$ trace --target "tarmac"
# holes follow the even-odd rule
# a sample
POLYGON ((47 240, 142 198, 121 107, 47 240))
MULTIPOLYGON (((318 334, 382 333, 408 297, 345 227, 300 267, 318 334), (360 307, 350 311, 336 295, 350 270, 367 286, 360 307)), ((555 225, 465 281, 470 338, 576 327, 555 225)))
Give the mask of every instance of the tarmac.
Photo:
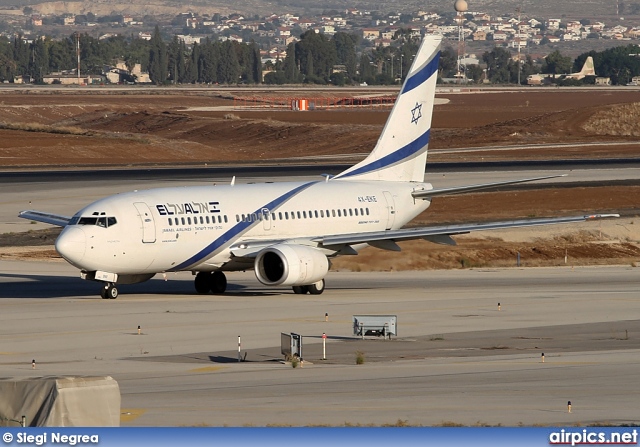
POLYGON ((122 426, 314 426, 406 424, 428 426, 451 425, 572 425, 640 423, 636 391, 640 367, 640 269, 631 267, 472 269, 443 271, 363 273, 333 272, 327 276, 327 290, 321 296, 294 295, 291 290, 262 287, 251 273, 229 273, 229 292, 222 296, 195 294, 190 273, 160 275, 146 283, 121 287, 117 300, 100 300, 96 283, 82 281, 74 268, 61 261, 29 262, 0 260, 0 377, 35 377, 57 375, 110 375, 118 381, 122 396, 122 426), (354 336, 351 317, 358 314, 397 315, 399 333, 390 339, 354 336), (281 332, 302 334, 304 363, 296 368, 284 361, 280 346, 281 332), (322 359, 322 333, 327 333, 326 360, 322 359), (356 365, 358 351, 365 361, 356 365), (572 413, 567 412, 567 402, 572 401, 572 413), (241 343, 238 363, 238 336, 241 343))

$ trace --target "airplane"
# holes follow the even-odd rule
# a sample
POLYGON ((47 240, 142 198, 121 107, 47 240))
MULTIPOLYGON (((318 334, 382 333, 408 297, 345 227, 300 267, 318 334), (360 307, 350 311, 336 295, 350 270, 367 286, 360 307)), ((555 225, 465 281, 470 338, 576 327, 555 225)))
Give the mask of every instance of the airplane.
POLYGON ((587 76, 596 76, 593 59, 592 56, 588 56, 579 72, 566 74, 541 74, 541 73, 529 75, 527 78, 527 85, 542 85, 551 83, 551 79, 571 79, 580 80, 587 76))
POLYGON ((158 188, 113 195, 90 204, 70 217, 33 210, 21 211, 19 217, 64 227, 55 243, 56 252, 80 271, 81 279, 102 282, 100 294, 103 299, 117 299, 118 285, 145 282, 160 273, 190 271, 195 277, 195 288, 198 293, 223 294, 227 287, 225 272, 253 270, 259 282, 266 286, 290 286, 295 294, 323 294, 331 257, 356 254, 359 249, 370 246, 398 252, 398 241, 422 239, 441 244, 456 245, 451 236, 481 230, 575 222, 617 216, 612 214, 407 228, 402 227, 428 208, 434 197, 556 177, 549 176, 436 189, 424 180, 442 36, 427 36, 423 41, 375 147, 365 159, 340 173, 317 181, 235 184, 235 178, 227 185, 158 188))

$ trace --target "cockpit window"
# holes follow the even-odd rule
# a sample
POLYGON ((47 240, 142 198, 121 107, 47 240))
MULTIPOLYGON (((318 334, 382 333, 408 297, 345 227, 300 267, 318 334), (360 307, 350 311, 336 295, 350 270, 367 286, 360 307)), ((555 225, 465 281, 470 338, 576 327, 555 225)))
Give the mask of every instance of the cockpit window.
POLYGON ((69 225, 96 225, 105 228, 113 226, 117 224, 117 219, 114 217, 109 217, 103 216, 97 217, 91 216, 93 217, 75 217, 70 220, 69 225))
POLYGON ((81 217, 78 223, 78 225, 96 225, 98 219, 95 217, 81 217))

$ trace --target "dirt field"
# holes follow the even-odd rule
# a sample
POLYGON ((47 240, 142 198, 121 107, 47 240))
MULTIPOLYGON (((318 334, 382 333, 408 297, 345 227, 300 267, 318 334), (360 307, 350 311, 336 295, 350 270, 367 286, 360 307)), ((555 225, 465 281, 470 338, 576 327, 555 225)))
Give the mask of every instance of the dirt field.
MULTIPOLYGON (((296 112, 276 110, 233 110, 234 101, 211 95, 173 94, 159 95, 75 94, 71 95, 13 94, 4 92, 0 104, 0 122, 4 128, 0 133, 0 166, 17 167, 57 164, 68 165, 96 165, 130 163, 219 163, 236 161, 249 162, 318 155, 365 154, 374 146, 389 110, 343 108, 327 111, 296 112), (196 107, 227 107, 219 111, 187 111, 196 107)), ((636 137, 592 135, 581 127, 598 111, 613 105, 640 101, 640 91, 612 91, 595 89, 591 92, 534 91, 438 95, 451 102, 436 106, 430 147, 434 149, 541 143, 574 143, 600 141, 629 142, 629 145, 610 147, 535 149, 493 152, 444 154, 434 153, 430 161, 485 159, 626 157, 636 156, 639 147, 636 137)))
MULTIPOLYGON (((374 145, 390 110, 343 108, 305 112, 277 110, 233 110, 233 99, 207 94, 168 93, 164 94, 14 94, 4 91, 0 103, 0 169, 25 169, 55 165, 78 166, 133 164, 187 164, 278 161, 318 155, 367 154, 374 145)), ((596 114, 621 104, 640 102, 640 90, 619 91, 603 89, 566 92, 548 89, 536 89, 518 92, 443 94, 449 103, 436 106, 430 149, 523 145, 537 143, 573 143, 577 146, 550 149, 530 148, 513 150, 442 153, 435 151, 429 156, 431 161, 622 157, 640 158, 639 137, 611 135, 585 130, 596 114), (602 146, 579 146, 587 142, 603 142, 602 146), (625 143, 607 147, 607 142, 625 143)), ((574 264, 603 263, 632 263, 640 260, 639 234, 635 231, 617 234, 616 224, 606 222, 596 230, 568 226, 561 234, 552 229, 533 240, 530 232, 460 236, 458 248, 442 247, 427 242, 403 244, 403 256, 371 249, 357 257, 342 258, 334 263, 334 268, 358 270, 513 265, 517 251, 527 260, 527 265, 562 265, 568 251, 574 264)), ((512 193, 487 193, 441 198, 413 224, 421 224, 577 214, 599 211, 621 211, 625 216, 625 225, 631 227, 640 207, 640 178, 637 186, 540 190, 512 193)), ((28 236, 3 235, 0 239, 1 256, 42 257, 42 249, 8 249, 10 245, 42 245, 51 254, 51 235, 32 234, 28 236)))

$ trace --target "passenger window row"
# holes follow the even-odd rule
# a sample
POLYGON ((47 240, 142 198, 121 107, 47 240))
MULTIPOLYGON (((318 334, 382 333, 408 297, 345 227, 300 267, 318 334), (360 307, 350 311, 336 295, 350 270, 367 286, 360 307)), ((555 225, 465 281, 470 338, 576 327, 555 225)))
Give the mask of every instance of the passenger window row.
POLYGON ((251 222, 267 220, 278 221, 291 220, 331 218, 342 217, 350 217, 369 216, 370 213, 369 208, 351 208, 347 209, 317 210, 304 211, 264 212, 246 214, 242 214, 236 215, 236 222, 251 222))
POLYGON ((215 224, 228 223, 228 217, 225 215, 210 216, 193 216, 193 220, 191 216, 185 217, 168 218, 168 222, 169 226, 177 226, 194 225, 215 224))

